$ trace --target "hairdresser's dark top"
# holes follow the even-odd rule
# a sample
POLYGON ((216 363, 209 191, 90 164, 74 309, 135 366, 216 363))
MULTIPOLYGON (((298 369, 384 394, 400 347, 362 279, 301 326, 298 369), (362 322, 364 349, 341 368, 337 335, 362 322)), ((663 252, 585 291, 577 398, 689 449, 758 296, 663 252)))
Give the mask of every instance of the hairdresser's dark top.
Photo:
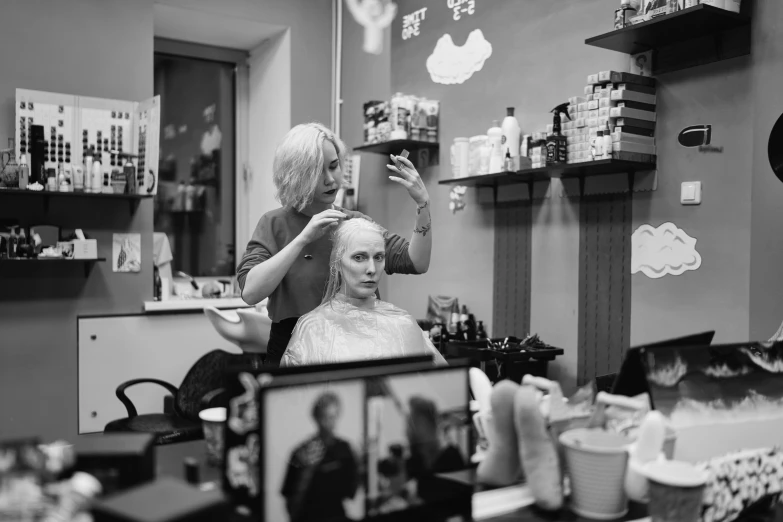
MULTIPOLYGON (((302 251, 278 286, 269 297, 268 313, 271 319, 276 322, 290 318, 299 317, 315 309, 322 301, 329 275, 329 263, 332 247, 331 238, 328 234, 304 247, 302 251)), ((298 236, 309 222, 310 217, 290 208, 279 208, 267 213, 260 219, 237 270, 237 278, 240 287, 243 291, 248 272, 254 267, 275 255, 298 236)), ((387 274, 417 274, 409 255, 409 242, 395 234, 387 233, 385 238, 386 250, 386 259, 385 270, 387 274)), ((361 213, 334 207, 351 218, 370 218, 361 213)))

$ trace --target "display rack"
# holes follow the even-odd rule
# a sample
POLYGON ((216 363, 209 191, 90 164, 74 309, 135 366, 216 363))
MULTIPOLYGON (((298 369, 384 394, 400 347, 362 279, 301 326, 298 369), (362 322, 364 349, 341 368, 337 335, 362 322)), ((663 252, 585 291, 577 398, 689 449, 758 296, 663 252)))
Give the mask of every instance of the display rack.
POLYGON ((540 168, 523 170, 516 172, 504 172, 493 174, 457 178, 438 181, 442 185, 457 185, 473 187, 489 187, 495 189, 502 186, 522 184, 527 184, 530 196, 532 200, 532 186, 534 182, 548 181, 553 178, 568 179, 580 179, 580 195, 584 195, 584 182, 586 177, 614 174, 626 174, 629 178, 629 188, 633 191, 635 173, 656 170, 656 163, 643 163, 612 159, 607 159, 589 162, 570 164, 561 164, 540 168))
MULTIPOLYGON (((21 258, 0 258, 0 264, 5 268, 13 266, 34 266, 55 265, 59 266, 78 265, 83 265, 85 278, 87 277, 94 264, 98 262, 106 262, 106 258, 82 259, 48 258, 37 258, 33 259, 21 258)), ((1 270, 0 274, 5 273, 7 270, 1 270)))
POLYGON ((0 189, 0 199, 10 197, 28 198, 41 200, 44 206, 44 213, 48 212, 50 199, 60 199, 73 200, 77 201, 81 199, 98 200, 127 201, 129 205, 129 211, 132 216, 141 200, 154 198, 154 196, 146 194, 113 194, 78 192, 73 192, 37 191, 5 188, 7 189, 0 189))
POLYGON ((736 13, 708 5, 702 4, 621 29, 613 31, 585 40, 588 45, 632 55, 652 50, 656 51, 653 61, 653 74, 665 73, 750 54, 751 49, 750 30, 751 19, 749 2, 744 2, 742 12, 736 13))
POLYGON ((439 151, 439 143, 406 139, 404 140, 393 140, 354 147, 353 151, 360 152, 364 152, 382 154, 386 155, 391 154, 398 154, 403 150, 408 150, 412 155, 417 151, 425 149, 431 153, 439 151))

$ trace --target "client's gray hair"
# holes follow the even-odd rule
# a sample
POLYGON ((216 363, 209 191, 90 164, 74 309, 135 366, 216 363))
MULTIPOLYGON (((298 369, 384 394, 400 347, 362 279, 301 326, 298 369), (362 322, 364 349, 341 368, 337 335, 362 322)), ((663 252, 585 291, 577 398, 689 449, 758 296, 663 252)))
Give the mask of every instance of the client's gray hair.
POLYGON ((286 135, 276 149, 273 164, 273 181, 277 191, 276 197, 282 205, 301 211, 313 201, 315 191, 324 170, 324 162, 323 145, 325 141, 331 142, 336 149, 341 167, 343 165, 346 151, 346 146, 332 131, 320 123, 313 122, 294 126, 286 135))
POLYGON ((329 267, 330 269, 328 281, 322 304, 333 300, 336 295, 340 292, 343 283, 342 268, 342 258, 347 249, 348 242, 359 230, 367 230, 377 232, 384 240, 387 232, 383 227, 368 219, 360 217, 356 217, 342 222, 333 233, 332 238, 332 248, 329 267))

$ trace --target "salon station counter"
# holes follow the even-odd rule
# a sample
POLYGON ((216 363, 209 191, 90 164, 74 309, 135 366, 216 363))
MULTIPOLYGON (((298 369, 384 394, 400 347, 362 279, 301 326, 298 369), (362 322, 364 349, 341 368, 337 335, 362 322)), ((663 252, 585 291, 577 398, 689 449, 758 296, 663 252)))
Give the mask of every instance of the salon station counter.
MULTIPOLYGON (((144 303, 142 313, 123 315, 82 316, 77 317, 78 404, 79 434, 102 432, 107 422, 127 416, 125 408, 115 395, 116 387, 126 381, 139 378, 157 378, 178 386, 192 365, 203 355, 217 348, 232 353, 241 353, 239 347, 221 336, 205 314, 204 307, 214 307, 229 315, 240 309, 252 309, 240 298, 216 299, 178 299, 144 303)), ((127 394, 141 413, 162 412, 166 391, 161 387, 150 384, 141 384, 128 389, 127 394)))

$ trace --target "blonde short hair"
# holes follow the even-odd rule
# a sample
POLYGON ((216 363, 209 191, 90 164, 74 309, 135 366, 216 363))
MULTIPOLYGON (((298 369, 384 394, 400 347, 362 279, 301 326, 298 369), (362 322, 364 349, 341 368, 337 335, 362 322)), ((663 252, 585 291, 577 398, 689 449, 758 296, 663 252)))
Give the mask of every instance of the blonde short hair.
POLYGON ((325 141, 331 142, 337 151, 339 163, 343 165, 346 148, 345 144, 329 129, 320 123, 313 122, 294 126, 286 135, 276 149, 273 166, 273 179, 277 192, 276 196, 282 205, 301 211, 312 202, 316 188, 324 170, 324 160, 323 145, 325 141))

